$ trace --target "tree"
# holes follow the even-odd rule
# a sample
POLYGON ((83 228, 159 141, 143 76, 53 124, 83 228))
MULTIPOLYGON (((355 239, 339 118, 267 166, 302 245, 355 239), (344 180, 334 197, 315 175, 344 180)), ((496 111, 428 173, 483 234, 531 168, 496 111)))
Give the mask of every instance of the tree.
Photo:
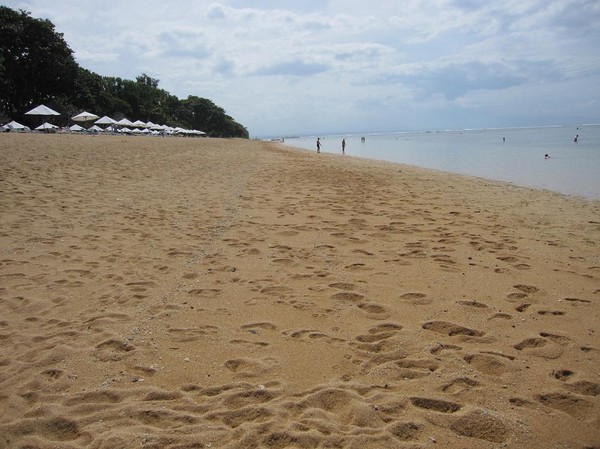
POLYGON ((190 127, 205 131, 208 135, 216 137, 241 137, 248 138, 248 130, 236 122, 233 118, 226 114, 224 109, 218 106, 210 100, 205 98, 200 98, 196 96, 188 96, 188 99, 182 101, 182 107, 177 118, 188 123, 190 127))
POLYGON ((49 20, 32 18, 27 11, 16 11, 4 6, 0 6, 0 81, 0 108, 9 116, 17 116, 34 104, 45 103, 53 104, 53 100, 63 95, 67 96, 72 92, 78 66, 74 60, 72 51, 64 40, 62 34, 55 31, 54 26, 49 20))

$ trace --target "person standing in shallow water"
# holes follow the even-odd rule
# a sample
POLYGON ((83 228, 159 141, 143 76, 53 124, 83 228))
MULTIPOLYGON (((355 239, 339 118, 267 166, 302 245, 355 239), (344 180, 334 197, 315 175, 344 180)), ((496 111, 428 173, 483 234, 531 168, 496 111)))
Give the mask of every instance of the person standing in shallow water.
POLYGON ((345 149, 346 145, 345 138, 343 138, 342 141, 342 154, 345 155, 345 149))
POLYGON ((321 138, 317 138, 316 146, 317 148, 317 153, 320 153, 321 144, 320 139, 321 138))

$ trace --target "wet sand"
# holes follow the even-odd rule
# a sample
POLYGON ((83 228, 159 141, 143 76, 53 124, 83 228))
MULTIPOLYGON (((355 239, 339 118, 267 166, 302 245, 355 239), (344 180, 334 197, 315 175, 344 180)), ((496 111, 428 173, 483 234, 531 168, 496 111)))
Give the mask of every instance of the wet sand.
POLYGON ((17 134, 0 134, 0 448, 332 448, 600 448, 600 339, 598 335, 600 288, 600 203, 511 185, 388 163, 290 149, 273 143, 241 140, 17 134))

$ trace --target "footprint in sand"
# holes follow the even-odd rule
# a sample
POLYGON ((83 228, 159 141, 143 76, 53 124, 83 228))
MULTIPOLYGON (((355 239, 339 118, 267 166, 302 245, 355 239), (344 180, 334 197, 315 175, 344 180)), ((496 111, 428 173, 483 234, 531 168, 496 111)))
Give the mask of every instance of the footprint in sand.
POLYGON ((312 329, 301 329, 299 330, 292 330, 283 332, 283 334, 288 336, 294 339, 301 340, 324 340, 329 343, 340 342, 345 341, 334 337, 331 337, 327 334, 321 331, 312 329))
POLYGON ((400 298, 401 300, 408 303, 412 305, 428 305, 433 303, 433 299, 427 296, 427 294, 419 292, 409 292, 401 295, 400 298))
POLYGON ((190 328, 169 328, 167 331, 171 337, 173 341, 178 342, 186 342, 199 341, 207 338, 208 336, 213 335, 218 331, 218 327, 210 325, 203 325, 198 327, 190 328))
POLYGON ((434 411, 441 413, 454 413, 460 410, 462 407, 460 404, 448 401, 437 399, 426 398, 420 397, 411 397, 410 402, 415 406, 419 408, 434 411))
POLYGON ((114 339, 109 339, 97 345, 93 353, 98 360, 106 362, 109 361, 115 361, 122 360, 135 350, 135 346, 125 342, 114 339))
POLYGON ((407 380, 414 379, 419 379, 430 375, 440 367, 439 363, 433 360, 427 359, 401 359, 393 363, 393 365, 396 369, 395 378, 407 380))
POLYGON ((575 372, 574 372, 570 370, 562 369, 560 370, 556 370, 551 373, 551 376, 558 380, 563 381, 565 381, 575 375, 575 372))
POLYGON ((525 293, 521 292, 514 292, 507 295, 508 302, 509 301, 520 301, 529 296, 525 293))
POLYGON ((592 419, 594 407, 592 403, 582 398, 569 394, 554 392, 553 393, 541 394, 537 395, 536 398, 540 403, 546 406, 565 413, 579 419, 587 420, 592 419))
POLYGON ((252 333, 258 333, 259 330, 277 330, 277 326, 269 322, 259 322, 255 323, 251 323, 245 324, 241 326, 241 329, 247 330, 252 333))
POLYGON ((210 297, 215 297, 221 294, 221 290, 217 289, 193 289, 188 291, 189 294, 197 296, 210 297))
POLYGON ((500 376, 506 372, 508 368, 505 363, 504 363, 496 357, 491 355, 483 354, 476 354, 474 355, 468 355, 464 357, 464 360, 480 372, 484 374, 495 376, 500 376))
POLYGON ((365 263, 354 263, 346 266, 344 268, 350 271, 370 270, 370 268, 367 268, 365 263))
POLYGON ((553 334, 545 332, 541 332, 539 335, 542 337, 547 338, 556 343, 560 345, 564 346, 568 345, 571 340, 570 338, 561 335, 553 334))
POLYGON ((446 344, 445 344, 440 343, 435 346, 429 350, 431 354, 436 354, 441 353, 445 351, 458 351, 462 350, 462 347, 456 345, 446 344))
POLYGON ((355 339, 360 342, 365 343, 371 343, 376 342, 390 338, 397 334, 395 331, 386 331, 388 332, 383 332, 364 334, 356 336, 355 339))
POLYGON ((269 346, 269 342, 259 341, 251 341, 243 339, 234 339, 227 342, 232 345, 237 345, 244 346, 250 348, 261 347, 265 347, 269 346))
POLYGON ((526 311, 531 305, 532 304, 523 304, 515 308, 516 311, 522 313, 526 311))
POLYGON ((564 298, 564 302, 565 301, 572 303, 573 305, 580 304, 590 304, 591 302, 592 301, 582 299, 574 298, 564 298))
POLYGON ((405 422, 395 423, 387 430, 395 437, 401 441, 414 441, 418 440, 420 435, 422 432, 421 426, 417 423, 410 421, 405 422))
POLYGON ((330 287, 342 290, 347 290, 349 291, 354 290, 358 287, 354 284, 350 283, 338 282, 340 283, 335 283, 329 284, 329 288, 330 287))
POLYGON ((572 383, 566 383, 562 386, 571 392, 576 394, 595 397, 600 395, 600 384, 594 382, 582 380, 572 383))
POLYGON ((279 296, 277 295, 285 295, 289 294, 293 292, 293 289, 289 287, 280 285, 273 285, 275 286, 270 286, 262 288, 260 292, 267 295, 279 296))
POLYGON ((506 441, 509 436, 509 428, 502 419, 487 411, 481 410, 474 410, 468 412, 461 416, 453 417, 450 420, 449 429, 458 435, 461 436, 479 439, 496 443, 501 443, 506 441))
POLYGON ((277 259, 273 259, 270 261, 274 264, 284 266, 291 266, 295 264, 294 260, 293 259, 285 258, 275 258, 277 259))
POLYGON ((540 315, 562 316, 566 314, 567 313, 563 311, 551 310, 541 310, 537 312, 540 315))
POLYGON ((440 388, 442 392, 453 394, 458 394, 464 391, 468 391, 480 387, 481 385, 477 380, 471 379, 467 377, 459 377, 444 385, 440 388))
POLYGON ((364 250, 360 249, 357 249, 352 251, 352 253, 354 253, 367 256, 373 256, 374 254, 374 253, 364 250))
POLYGON ((347 302, 356 302, 360 301, 364 299, 364 295, 358 293, 352 292, 338 292, 340 293, 333 294, 330 299, 337 300, 347 302))
POLYGON ((395 323, 383 323, 372 327, 367 331, 371 334, 375 334, 383 332, 395 331, 397 332, 403 329, 403 326, 399 324, 395 323))
POLYGON ((423 324, 422 327, 424 329, 429 330, 450 336, 454 336, 458 335, 480 337, 485 335, 485 333, 481 331, 476 330, 461 326, 453 323, 442 321, 432 321, 423 324))
POLYGON ((457 304, 465 306, 470 307, 481 309, 485 309, 489 307, 485 304, 481 303, 480 302, 471 300, 472 301, 457 301, 457 304))
POLYGON ((525 351, 532 355, 548 359, 558 359, 563 353, 563 349, 558 345, 549 343, 551 342, 544 338, 533 337, 524 340, 513 346, 516 349, 520 351, 525 351))
POLYGON ((388 339, 394 336, 404 327, 399 324, 393 323, 384 323, 377 325, 370 328, 367 334, 362 334, 355 337, 355 341, 356 340, 363 343, 370 343, 377 342, 388 339))
POLYGON ((384 306, 380 304, 371 302, 364 302, 357 305, 357 307, 366 313, 367 317, 378 320, 384 319, 389 317, 390 313, 388 309, 384 306))
POLYGON ((528 295, 533 294, 539 291, 538 287, 528 285, 520 284, 516 285, 513 287, 528 295))
POLYGON ((278 364, 274 358, 261 359, 241 358, 227 360, 225 363, 225 367, 232 372, 241 377, 255 377, 265 373, 278 364))

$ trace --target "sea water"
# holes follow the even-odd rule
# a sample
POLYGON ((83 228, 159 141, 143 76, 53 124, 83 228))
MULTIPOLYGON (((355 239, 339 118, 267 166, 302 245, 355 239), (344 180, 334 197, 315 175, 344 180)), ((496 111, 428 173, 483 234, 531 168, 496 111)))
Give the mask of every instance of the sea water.
MULTIPOLYGON (((382 160, 513 183, 517 185, 547 190, 594 199, 600 199, 600 125, 462 130, 422 132, 405 132, 381 134, 335 135, 320 136, 322 152, 341 154, 341 139, 346 138, 346 155, 382 160)), ((285 138, 286 145, 316 151, 316 136, 285 138)))

